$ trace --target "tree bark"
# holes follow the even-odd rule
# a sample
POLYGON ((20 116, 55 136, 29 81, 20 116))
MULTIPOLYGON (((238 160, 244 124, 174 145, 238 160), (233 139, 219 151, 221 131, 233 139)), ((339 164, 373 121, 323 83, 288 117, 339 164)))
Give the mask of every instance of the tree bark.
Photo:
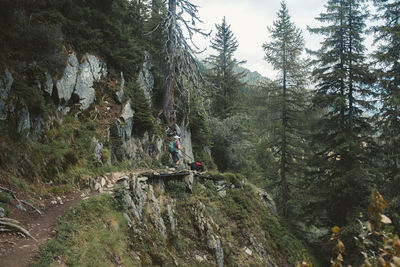
POLYGON ((176 0, 169 0, 168 5, 168 13, 169 21, 168 32, 167 51, 168 63, 167 61, 166 80, 166 88, 164 96, 163 107, 163 113, 167 123, 169 127, 173 129, 175 128, 176 118, 174 100, 174 89, 176 84, 175 77, 175 59, 176 37, 176 0))
POLYGON ((281 167, 281 179, 282 201, 282 214, 285 218, 287 215, 287 203, 289 198, 287 178, 286 176, 287 156, 287 142, 286 138, 287 122, 287 86, 286 82, 287 78, 286 59, 286 47, 284 46, 283 73, 283 94, 282 117, 282 125, 283 129, 282 136, 282 144, 281 167))
MULTIPOLYGON (((352 133, 353 129, 353 101, 354 103, 353 96, 353 68, 352 63, 353 53, 352 55, 353 47, 352 38, 352 34, 350 31, 349 36, 349 52, 350 56, 349 63, 349 125, 350 133, 352 133)), ((349 26, 351 32, 353 27, 352 18, 352 6, 350 3, 349 12, 349 26)))

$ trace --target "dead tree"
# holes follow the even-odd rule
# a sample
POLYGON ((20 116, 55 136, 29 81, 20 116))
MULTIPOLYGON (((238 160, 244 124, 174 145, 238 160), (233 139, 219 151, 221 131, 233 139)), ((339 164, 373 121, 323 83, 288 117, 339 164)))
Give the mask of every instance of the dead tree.
POLYGON ((207 37, 211 33, 207 33, 196 27, 196 23, 202 23, 197 14, 198 10, 198 6, 194 5, 186 0, 168 0, 168 17, 165 26, 168 30, 168 37, 166 47, 167 53, 166 86, 163 103, 163 114, 170 129, 175 129, 176 119, 176 112, 177 108, 174 99, 176 90, 180 90, 180 95, 184 95, 188 93, 184 86, 184 81, 191 82, 196 88, 197 84, 197 71, 198 67, 193 55, 201 52, 199 48, 194 44, 193 39, 194 34, 200 34, 207 37))

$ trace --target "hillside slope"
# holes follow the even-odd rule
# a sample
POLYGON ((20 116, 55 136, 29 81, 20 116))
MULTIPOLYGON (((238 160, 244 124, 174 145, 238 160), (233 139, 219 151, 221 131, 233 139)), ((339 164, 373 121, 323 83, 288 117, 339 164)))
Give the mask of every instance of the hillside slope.
POLYGON ((304 251, 304 246, 288 232, 275 214, 274 205, 266 193, 248 184, 242 175, 211 173, 207 174, 187 173, 183 176, 178 174, 160 178, 159 173, 126 173, 118 176, 113 195, 103 194, 85 201, 71 209, 60 221, 55 239, 49 241, 43 246, 34 266, 50 266, 62 263, 71 266, 225 266, 293 266, 298 258, 304 251))

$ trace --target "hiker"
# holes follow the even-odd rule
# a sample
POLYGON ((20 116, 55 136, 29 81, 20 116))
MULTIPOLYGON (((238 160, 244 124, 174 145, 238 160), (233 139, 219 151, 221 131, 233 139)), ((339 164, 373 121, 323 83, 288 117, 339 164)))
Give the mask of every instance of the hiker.
POLYGON ((171 153, 173 161, 176 167, 178 166, 180 162, 179 151, 182 150, 182 147, 179 141, 180 139, 180 137, 176 135, 172 138, 174 138, 174 141, 171 141, 168 146, 169 152, 171 153))

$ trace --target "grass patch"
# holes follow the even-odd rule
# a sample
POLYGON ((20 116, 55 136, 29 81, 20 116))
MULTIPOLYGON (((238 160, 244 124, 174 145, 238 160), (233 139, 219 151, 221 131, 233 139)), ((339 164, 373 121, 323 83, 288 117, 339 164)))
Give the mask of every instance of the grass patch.
POLYGON ((73 208, 63 217, 60 220, 56 230, 56 237, 46 242, 40 249, 39 256, 31 266, 50 266, 55 265, 55 258, 62 258, 68 266, 113 266, 117 261, 120 265, 127 266, 135 266, 134 261, 129 255, 129 247, 128 230, 123 217, 122 213, 117 211, 115 201, 110 195, 102 194, 81 203, 73 208))
POLYGON ((188 197, 187 196, 187 190, 186 185, 184 181, 172 180, 171 180, 165 183, 165 190, 169 193, 172 198, 181 199, 188 197))
POLYGON ((8 180, 9 184, 15 188, 21 189, 22 191, 27 192, 28 192, 30 187, 25 179, 16 177, 15 176, 11 176, 7 178, 9 179, 8 180))
POLYGON ((0 192, 0 203, 9 204, 11 203, 12 197, 10 196, 11 195, 5 192, 0 192))
POLYGON ((246 179, 243 175, 236 173, 232 173, 228 172, 224 173, 209 171, 211 172, 206 172, 206 175, 212 176, 214 180, 224 180, 226 181, 228 185, 234 185, 235 187, 239 187, 243 186, 246 179))

